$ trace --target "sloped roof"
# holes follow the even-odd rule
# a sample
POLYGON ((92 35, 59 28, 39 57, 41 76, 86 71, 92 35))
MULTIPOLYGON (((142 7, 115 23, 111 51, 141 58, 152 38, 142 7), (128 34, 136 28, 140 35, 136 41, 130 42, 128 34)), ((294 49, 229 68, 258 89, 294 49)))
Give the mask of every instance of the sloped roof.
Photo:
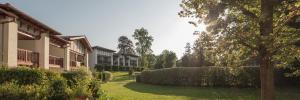
POLYGON ((20 18, 25 19, 25 20, 35 24, 36 25, 50 32, 50 34, 55 35, 61 35, 61 33, 48 26, 37 20, 28 15, 20 10, 10 5, 9 3, 3 4, 0 3, 0 11, 4 12, 5 13, 11 12, 12 13, 8 14, 9 16, 16 17, 20 18))
POLYGON ((84 35, 79 35, 75 36, 59 36, 62 38, 69 41, 77 40, 81 40, 81 41, 84 45, 89 51, 90 53, 92 50, 92 48, 86 36, 84 35))
POLYGON ((99 46, 95 46, 91 48, 96 49, 110 52, 116 52, 116 51, 109 49, 99 46))
POLYGON ((138 55, 134 54, 122 54, 118 52, 119 53, 114 53, 114 56, 118 56, 125 55, 135 57, 140 57, 138 55))

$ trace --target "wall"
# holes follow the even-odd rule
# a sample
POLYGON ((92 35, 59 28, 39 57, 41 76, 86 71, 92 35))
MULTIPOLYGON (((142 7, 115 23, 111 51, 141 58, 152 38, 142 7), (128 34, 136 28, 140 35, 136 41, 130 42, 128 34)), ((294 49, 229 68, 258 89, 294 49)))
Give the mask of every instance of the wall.
POLYGON ((84 54, 85 52, 84 47, 79 40, 73 40, 75 41, 71 41, 70 49, 77 52, 84 54))
POLYGON ((62 48, 55 46, 51 44, 50 45, 49 50, 49 54, 53 56, 64 58, 64 48, 62 48))
POLYGON ((3 48, 2 52, 3 56, 3 59, 2 59, 5 64, 10 67, 16 67, 17 65, 17 39, 18 41, 17 36, 18 36, 17 33, 17 23, 15 22, 8 22, 10 23, 5 23, 3 27, 3 44, 2 48, 3 48))
POLYGON ((93 68, 95 66, 97 59, 97 51, 95 50, 93 50, 92 53, 89 54, 89 66, 93 68))
POLYGON ((36 52, 36 47, 35 42, 37 41, 33 40, 18 40, 18 48, 23 49, 24 49, 36 52))

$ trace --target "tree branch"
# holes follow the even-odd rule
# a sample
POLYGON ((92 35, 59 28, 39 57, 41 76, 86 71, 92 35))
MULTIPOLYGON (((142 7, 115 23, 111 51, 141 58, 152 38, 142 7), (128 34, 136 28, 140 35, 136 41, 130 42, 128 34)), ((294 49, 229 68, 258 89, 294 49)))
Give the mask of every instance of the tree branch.
MULTIPOLYGON (((250 17, 250 18, 258 20, 259 18, 256 14, 245 8, 244 6, 240 5, 240 3, 236 2, 233 1, 233 5, 235 5, 235 7, 239 8, 241 10, 243 14, 250 17)), ((232 5, 231 3, 230 5, 232 5)))
POLYGON ((281 19, 283 20, 280 20, 276 23, 280 25, 277 25, 274 29, 274 34, 279 34, 279 32, 281 32, 284 27, 284 25, 288 24, 288 21, 289 23, 292 19, 294 17, 300 13, 300 7, 294 7, 293 9, 292 7, 292 12, 291 12, 283 18, 281 19))
POLYGON ((285 44, 283 44, 277 47, 275 48, 277 49, 273 49, 271 52, 272 55, 276 54, 279 50, 288 46, 294 45, 294 44, 298 42, 299 41, 295 41, 285 44))
POLYGON ((238 42, 247 47, 253 50, 257 50, 258 48, 254 46, 253 46, 246 42, 248 40, 246 39, 240 35, 236 35, 237 39, 238 42))

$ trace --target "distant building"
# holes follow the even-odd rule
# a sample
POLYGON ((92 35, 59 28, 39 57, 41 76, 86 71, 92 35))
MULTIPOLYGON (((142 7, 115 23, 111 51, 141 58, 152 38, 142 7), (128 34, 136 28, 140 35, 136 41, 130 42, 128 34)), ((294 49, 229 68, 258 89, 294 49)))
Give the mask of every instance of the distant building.
POLYGON ((119 66, 127 66, 134 67, 138 67, 138 60, 139 56, 132 54, 126 54, 122 55, 124 54, 115 53, 114 56, 114 65, 119 66))
POLYGON ((96 65, 113 66, 113 56, 115 51, 113 50, 98 46, 94 46, 93 48, 92 46, 93 51, 90 55, 89 60, 90 58, 89 62, 89 65, 90 67, 94 67, 96 65))
POLYGON ((97 66, 95 65, 112 66, 123 66, 134 67, 138 67, 138 58, 139 56, 132 54, 124 54, 124 55, 117 53, 115 53, 116 51, 102 47, 98 46, 95 46, 91 48, 93 48, 93 52, 90 54, 89 59, 89 66, 92 67, 97 66))

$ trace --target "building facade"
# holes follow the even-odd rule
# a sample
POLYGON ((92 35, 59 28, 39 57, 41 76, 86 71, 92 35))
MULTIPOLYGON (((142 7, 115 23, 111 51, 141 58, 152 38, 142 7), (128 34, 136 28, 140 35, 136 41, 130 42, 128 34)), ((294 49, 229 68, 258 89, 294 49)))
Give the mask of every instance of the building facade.
POLYGON ((135 67, 139 67, 138 63, 139 65, 138 60, 139 56, 132 54, 121 54, 117 53, 115 54, 114 55, 114 65, 119 66, 124 66, 135 67))
POLYGON ((110 66, 119 66, 134 67, 138 67, 138 58, 139 56, 131 54, 126 54, 122 55, 122 54, 115 53, 116 51, 102 47, 98 46, 94 46, 93 48, 93 52, 90 54, 89 59, 89 66, 92 67, 97 66, 95 65, 110 66))
POLYGON ((92 46, 93 52, 90 54, 89 59, 90 59, 89 62, 89 66, 92 67, 96 66, 97 65, 109 66, 113 66, 113 55, 115 51, 113 50, 98 46, 94 46, 93 48, 92 46))
POLYGON ((77 36, 61 37, 61 33, 38 21, 21 11, 15 8, 8 4, 0 4, 0 41, 0 65, 6 65, 10 67, 23 66, 33 67, 37 67, 47 69, 70 70, 70 66, 76 66, 74 67, 83 66, 88 66, 88 55, 92 50, 85 36, 77 36))

